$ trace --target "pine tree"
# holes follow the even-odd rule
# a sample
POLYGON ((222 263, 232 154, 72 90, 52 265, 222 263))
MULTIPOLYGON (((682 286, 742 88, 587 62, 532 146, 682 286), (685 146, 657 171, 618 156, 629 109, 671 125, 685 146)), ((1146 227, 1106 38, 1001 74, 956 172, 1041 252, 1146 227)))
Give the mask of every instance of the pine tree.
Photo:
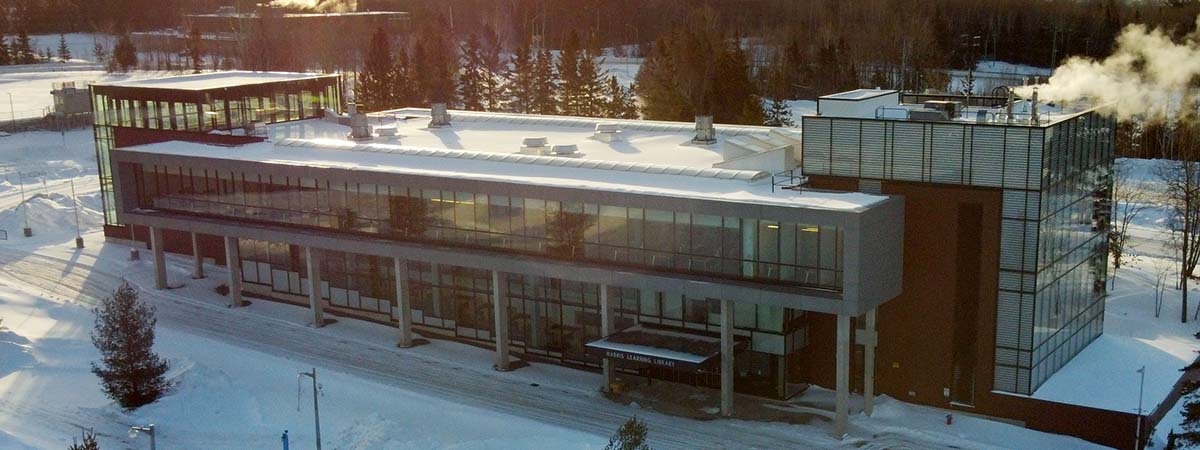
POLYGON ((572 32, 568 37, 564 45, 560 50, 556 67, 560 82, 557 95, 561 109, 561 113, 565 115, 576 116, 582 115, 582 97, 579 67, 582 52, 577 34, 572 32))
POLYGON ((412 61, 407 50, 402 47, 396 50, 393 72, 394 87, 392 93, 394 97, 395 106, 399 107, 416 106, 421 105, 422 100, 417 86, 415 80, 414 69, 412 65, 412 61))
POLYGON ((372 34, 362 70, 355 79, 355 102, 361 105, 367 111, 379 111, 398 106, 392 91, 396 84, 395 75, 395 67, 392 55, 390 40, 387 34, 381 27, 372 34))
POLYGON ((3 30, 0 30, 0 65, 8 65, 13 63, 12 57, 10 51, 10 47, 5 39, 3 30))
POLYGON ((650 448, 645 442, 648 429, 645 423, 638 420, 636 416, 631 418, 622 425, 610 439, 604 450, 650 450, 650 448))
POLYGON ((189 32, 185 44, 184 55, 188 57, 191 63, 192 73, 201 73, 203 62, 204 51, 203 46, 204 44, 202 36, 198 28, 192 28, 189 32))
POLYGON ((67 450, 101 450, 93 432, 88 431, 83 433, 82 442, 78 443, 73 443, 67 450))
POLYGON ((72 57, 71 52, 68 46, 64 35, 60 33, 60 37, 58 51, 58 57, 61 62, 66 62, 73 58, 72 57))
POLYGON ((609 77, 607 89, 607 102, 603 112, 603 116, 612 118, 631 119, 638 119, 638 108, 631 89, 620 85, 615 75, 609 77))
POLYGON ((464 110, 481 111, 485 109, 485 105, 488 87, 488 80, 491 76, 484 60, 482 45, 477 34, 471 32, 460 47, 461 70, 459 72, 459 94, 464 110))
POLYGON ((558 89, 559 77, 555 69, 554 59, 548 49, 542 48, 539 52, 534 64, 534 81, 529 113, 551 115, 559 113, 559 105, 556 99, 556 93, 558 89))
POLYGON ((516 48, 510 58, 510 68, 507 73, 507 83, 506 88, 508 100, 506 107, 510 111, 520 113, 531 113, 535 92, 536 74, 535 62, 530 50, 526 45, 522 44, 516 48))
POLYGON ((457 98, 456 81, 455 74, 457 70, 458 62, 455 49, 450 46, 439 30, 448 28, 444 19, 439 18, 428 25, 426 31, 421 33, 414 50, 413 57, 413 66, 421 69, 414 71, 416 84, 425 104, 438 103, 445 103, 450 107, 455 107, 457 98))
POLYGON ((1197 392, 1197 384, 1193 382, 1186 384, 1183 388, 1184 396, 1183 407, 1181 413, 1183 420, 1181 424, 1182 431, 1175 434, 1177 440, 1182 448, 1190 448, 1194 446, 1200 445, 1200 393, 1197 392))
POLYGON ((589 45, 589 48, 581 48, 578 36, 573 32, 568 38, 559 55, 558 72, 561 82, 559 86, 559 99, 562 106, 562 112, 567 115, 596 117, 604 114, 604 101, 607 88, 598 52, 590 49, 596 45, 589 45))
POLYGON ((106 297, 94 311, 96 315, 95 324, 91 337, 93 343, 100 351, 102 361, 92 363, 92 372, 100 377, 104 393, 126 409, 133 409, 153 402, 169 390, 170 384, 164 377, 169 365, 153 351, 156 321, 153 306, 139 300, 137 291, 124 282, 111 297, 106 297))
POLYGON ((794 127, 795 123, 792 117, 792 112, 785 102, 781 100, 776 99, 771 101, 770 105, 765 114, 765 119, 763 124, 767 126, 780 127, 794 127))
MULTIPOLYGON (((603 60, 597 51, 586 50, 581 53, 577 67, 578 95, 578 108, 580 115, 592 117, 604 116, 605 111, 604 104, 609 87, 607 82, 607 71, 601 69, 603 60)), ((589 49, 598 47, 592 38, 593 44, 589 45, 589 49)))
POLYGON ((636 83, 642 103, 642 116, 648 119, 661 120, 689 120, 689 114, 693 113, 692 107, 687 98, 683 95, 676 78, 679 69, 674 55, 675 35, 672 33, 658 38, 651 47, 636 77, 636 83))
POLYGON ((109 55, 107 47, 97 39, 94 38, 93 47, 93 57, 95 58, 95 62, 99 64, 105 64, 108 59, 109 55))
POLYGON ((37 62, 38 57, 31 45, 30 39, 24 28, 18 30, 18 33, 13 50, 16 54, 16 60, 18 64, 32 64, 37 62))
POLYGON ((113 51, 112 62, 114 63, 109 66, 115 71, 119 71, 124 72, 136 67, 138 63, 138 59, 137 50, 132 43, 128 34, 124 34, 119 39, 113 51))

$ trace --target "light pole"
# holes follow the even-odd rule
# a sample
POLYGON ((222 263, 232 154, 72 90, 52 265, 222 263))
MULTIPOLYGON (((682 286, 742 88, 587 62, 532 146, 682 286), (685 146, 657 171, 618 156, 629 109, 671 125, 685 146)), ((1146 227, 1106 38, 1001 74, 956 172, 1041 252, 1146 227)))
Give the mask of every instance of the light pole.
POLYGON ((317 377, 315 368, 312 368, 311 372, 300 372, 297 376, 306 376, 311 378, 312 382, 313 395, 314 417, 315 427, 316 449, 321 450, 320 423, 319 415, 318 390, 319 386, 317 382, 317 377))
POLYGON ((17 131, 16 130, 16 124, 15 109, 13 105, 12 92, 7 92, 10 105, 10 122, 13 132, 17 131))
POLYGON ((76 248, 80 249, 84 248, 84 243, 81 234, 78 209, 78 204, 72 179, 70 180, 71 194, 75 219, 75 223, 77 232, 76 243, 76 248))
POLYGON ((129 437, 132 439, 137 437, 140 431, 150 436, 150 444, 151 450, 156 450, 155 431, 155 424, 150 424, 144 427, 140 426, 131 426, 129 429, 129 437))
POLYGON ((1134 450, 1140 450, 1142 439, 1141 430, 1143 409, 1142 405, 1143 401, 1145 371, 1145 367, 1144 365, 1136 371, 1140 374, 1139 396, 1138 400, 1137 417, 1135 443, 1134 450))
POLYGON ((18 171, 17 174, 18 181, 24 218, 24 222, 23 235, 26 237, 32 237, 32 230, 29 224, 28 213, 28 205, 24 194, 23 185, 23 174, 18 171))

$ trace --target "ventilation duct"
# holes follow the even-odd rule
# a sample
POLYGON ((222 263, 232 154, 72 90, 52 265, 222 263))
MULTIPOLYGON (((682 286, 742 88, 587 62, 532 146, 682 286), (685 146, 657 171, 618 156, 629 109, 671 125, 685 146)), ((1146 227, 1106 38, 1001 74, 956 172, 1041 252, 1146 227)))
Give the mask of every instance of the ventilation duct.
POLYGON ((439 128, 451 126, 451 117, 447 110, 447 106, 446 103, 433 103, 431 106, 431 119, 428 125, 429 128, 439 128))
POLYGON ((716 131, 713 122, 713 117, 708 115, 704 115, 695 117, 695 138, 691 141, 694 143, 708 145, 716 142, 716 131))
POLYGON ((595 139, 604 142, 613 142, 621 140, 621 132, 619 124, 613 123, 599 123, 595 125, 595 131, 593 137, 595 139))

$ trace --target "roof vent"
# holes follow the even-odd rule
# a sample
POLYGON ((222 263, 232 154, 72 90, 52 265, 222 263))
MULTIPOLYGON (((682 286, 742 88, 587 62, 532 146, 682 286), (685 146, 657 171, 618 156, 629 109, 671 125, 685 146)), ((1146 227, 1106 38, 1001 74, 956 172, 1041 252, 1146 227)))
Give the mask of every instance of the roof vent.
POLYGON ((558 145, 553 145, 551 148, 551 154, 558 156, 566 156, 575 155, 578 151, 577 145, 573 144, 562 144, 558 145))
POLYGON ((713 116, 705 115, 700 116, 696 116, 695 129, 696 132, 695 137, 691 142, 704 145, 715 143, 716 141, 716 132, 713 123, 713 116))
POLYGON ((446 103, 433 103, 431 106, 431 119, 428 125, 428 128, 439 128, 446 127, 451 125, 451 116, 447 111, 447 107, 446 103))
POLYGON ((599 123, 595 125, 595 131, 593 137, 595 139, 604 142, 612 142, 621 140, 621 132, 619 124, 613 123, 599 123))
POLYGON ((537 155, 545 155, 549 153, 551 149, 549 145, 546 137, 526 137, 522 139, 522 145, 519 151, 520 154, 537 155))
POLYGON ((350 119, 350 127, 351 131, 349 137, 352 140, 368 140, 372 138, 367 116, 357 111, 357 106, 353 104, 349 105, 350 119))

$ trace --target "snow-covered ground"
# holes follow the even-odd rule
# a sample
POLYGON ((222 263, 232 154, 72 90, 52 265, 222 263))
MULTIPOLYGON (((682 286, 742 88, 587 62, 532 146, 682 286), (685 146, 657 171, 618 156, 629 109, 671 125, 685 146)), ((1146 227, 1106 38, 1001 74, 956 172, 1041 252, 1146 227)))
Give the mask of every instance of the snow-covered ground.
MULTIPOLYGON (((0 448, 65 448, 82 426, 96 429, 103 448, 142 448, 125 433, 130 425, 156 423, 164 448, 273 448, 286 428, 296 449, 313 448, 311 393, 296 373, 316 367, 322 383, 322 438, 327 448, 423 448, 490 449, 527 448, 602 448, 608 435, 623 419, 636 414, 649 424, 653 448, 953 448, 976 449, 1021 448, 1089 449, 1098 447, 1078 439, 1046 434, 987 420, 956 416, 954 427, 945 426, 943 411, 881 397, 874 418, 855 413, 846 440, 832 440, 828 423, 817 419, 806 425, 731 420, 697 421, 611 403, 596 393, 599 375, 541 363, 506 374, 490 370, 491 351, 441 340, 415 349, 395 349, 392 328, 340 317, 337 323, 321 329, 308 328, 305 308, 258 300, 244 309, 228 310, 212 288, 222 280, 224 270, 210 266, 207 280, 191 280, 187 259, 169 257, 171 283, 183 287, 166 291, 143 289, 143 296, 159 309, 157 351, 170 360, 177 387, 168 397, 134 412, 123 412, 102 396, 88 363, 97 358, 88 336, 93 321, 89 307, 124 278, 143 288, 153 285, 151 263, 127 261, 128 247, 104 243, 100 230, 98 191, 90 129, 60 133, 26 132, 0 139, 0 229, 9 230, 9 240, 0 242, 0 423, 0 448), (76 234, 69 181, 75 182, 86 249, 75 250, 72 241, 76 234), (27 201, 22 209, 16 172, 21 171, 27 201), (27 213, 35 237, 19 237, 27 213)), ((1159 320, 1145 301, 1150 292, 1137 281, 1151 274, 1148 257, 1122 269, 1106 320, 1108 335, 1078 358, 1086 372, 1092 362, 1130 353, 1166 354, 1149 360, 1157 374, 1171 371, 1192 346, 1194 328, 1173 325, 1170 302, 1159 320)), ((1114 398, 1115 408, 1126 408, 1128 383, 1090 395, 1114 398)), ((796 120, 815 106, 810 102, 790 102, 796 120)), ((1144 229, 1162 229, 1151 220, 1144 229)))

